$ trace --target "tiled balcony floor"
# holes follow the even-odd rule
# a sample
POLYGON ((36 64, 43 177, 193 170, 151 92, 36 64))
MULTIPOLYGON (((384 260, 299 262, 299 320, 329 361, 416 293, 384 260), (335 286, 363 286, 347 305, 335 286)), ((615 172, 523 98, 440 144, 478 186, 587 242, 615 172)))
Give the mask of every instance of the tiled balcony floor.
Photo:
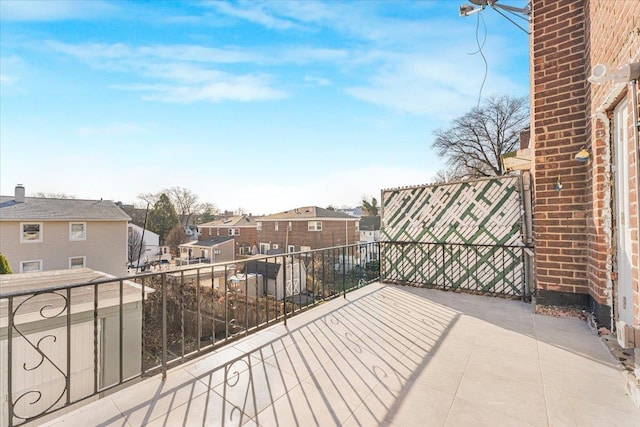
POLYGON ((283 426, 337 425, 356 426, 392 425, 397 426, 640 426, 640 412, 624 392, 623 379, 607 349, 582 320, 533 315, 529 304, 501 299, 398 286, 373 284, 289 319, 287 327, 279 324, 171 371, 165 383, 154 377, 51 421, 48 425, 63 426, 111 425, 192 426, 238 425, 283 426))

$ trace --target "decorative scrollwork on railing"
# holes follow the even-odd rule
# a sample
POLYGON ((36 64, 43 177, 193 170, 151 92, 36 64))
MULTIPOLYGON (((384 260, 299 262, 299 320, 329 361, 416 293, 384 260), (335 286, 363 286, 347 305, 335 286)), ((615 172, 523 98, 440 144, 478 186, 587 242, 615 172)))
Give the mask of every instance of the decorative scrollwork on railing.
MULTIPOLYGON (((244 385, 244 382, 241 384, 240 381, 241 374, 246 372, 248 377, 246 384, 246 390, 244 394, 244 402, 242 402, 242 407, 237 403, 229 402, 232 406, 229 416, 229 422, 233 421, 235 416, 239 416, 239 423, 236 425, 242 425, 244 413, 242 408, 248 406, 247 405, 247 399, 251 396, 255 396, 255 390, 252 390, 253 386, 253 380, 249 360, 248 362, 249 355, 231 362, 225 366, 225 373, 224 386, 232 388, 238 385, 244 385), (244 363, 245 368, 241 367, 244 363)), ((223 394, 226 396, 226 389, 223 394)), ((239 392, 238 395, 242 395, 239 392)))
MULTIPOLYGON (((18 333, 11 340, 22 339, 18 341, 27 344, 26 349, 34 351, 41 359, 29 367, 26 361, 22 365, 24 372, 32 372, 42 367, 45 362, 57 371, 63 380, 64 385, 59 395, 51 398, 51 403, 47 402, 44 408, 39 408, 36 413, 30 413, 29 408, 41 402, 44 395, 41 390, 28 390, 22 393, 12 401, 13 412, 11 416, 16 419, 26 421, 46 413, 52 408, 59 403, 68 391, 67 386, 67 379, 70 374, 61 369, 43 349, 42 343, 49 338, 53 343, 57 342, 57 337, 51 333, 41 337, 34 343, 20 327, 16 319, 26 307, 28 303, 37 301, 37 297, 47 296, 60 299, 60 307, 49 301, 37 310, 33 310, 29 312, 39 314, 41 319, 53 319, 70 313, 68 298, 64 295, 54 291, 32 295, 20 302, 10 314, 13 320, 12 333, 18 333), (32 398, 24 406, 20 403, 26 401, 28 397, 32 398)), ((14 372, 9 380, 13 385, 19 385, 15 379, 16 375, 14 372)), ((66 358, 71 357, 67 353, 66 358)), ((13 363, 12 359, 7 363, 13 363)))

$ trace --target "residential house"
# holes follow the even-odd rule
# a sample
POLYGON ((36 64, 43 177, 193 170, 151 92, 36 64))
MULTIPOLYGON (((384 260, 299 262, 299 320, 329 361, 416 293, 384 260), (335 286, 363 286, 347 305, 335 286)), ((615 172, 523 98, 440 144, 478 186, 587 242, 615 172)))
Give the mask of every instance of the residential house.
MULTIPOLYGON (((640 1, 566 0, 533 0, 531 31, 531 132, 532 136, 536 300, 537 304, 561 305, 570 304, 585 308, 594 313, 599 326, 612 329, 622 347, 640 348, 639 250, 638 246, 640 183, 638 108, 640 69, 640 1)), ((640 374, 640 351, 636 350, 636 374, 640 374)))
POLYGON ((340 245, 356 244, 359 239, 358 219, 350 215, 314 206, 302 207, 262 217, 257 220, 257 240, 259 244, 259 253, 266 254, 269 250, 282 249, 291 252, 310 250, 340 245))
MULTIPOLYGON (((118 382, 119 372, 118 353, 122 336, 122 348, 123 374, 125 378, 140 374, 142 347, 140 338, 142 331, 141 286, 129 281, 123 281, 121 294, 119 281, 92 286, 76 287, 71 292, 71 310, 73 314, 68 325, 66 313, 68 302, 63 292, 44 292, 29 299, 18 297, 13 303, 12 358, 23 362, 14 365, 11 397, 18 405, 21 416, 32 416, 41 412, 58 399, 65 388, 65 372, 70 378, 73 399, 92 394, 96 379, 98 389, 118 382), (68 368, 65 363, 68 336, 73 350, 73 361, 68 368), (28 403, 19 400, 18 396, 34 393, 36 389, 40 397, 28 403), (94 297, 98 297, 99 307, 94 317, 94 297), (81 344, 95 341, 97 345, 95 354, 93 346, 81 344), (38 363, 45 355, 47 363, 38 363), (36 365, 39 369, 29 369, 36 365)), ((0 275, 0 288, 4 292, 38 292, 48 288, 74 284, 104 281, 112 276, 86 268, 18 274, 0 275)), ((6 376, 8 352, 8 300, 2 300, 0 304, 0 363, 6 376)), ((6 425, 8 406, 8 390, 6 381, 0 383, 0 426, 6 425)), ((155 291, 150 287, 145 287, 145 295, 155 291)))
MULTIPOLYGON (((131 245, 131 234, 136 233, 139 235, 143 243, 143 247, 139 257, 139 264, 141 265, 156 261, 164 260, 171 261, 170 246, 163 246, 159 245, 159 235, 149 230, 143 228, 135 224, 131 223, 128 225, 129 241, 131 245)), ((132 257, 129 258, 134 260, 133 264, 137 264, 138 256, 134 253, 132 257)))
MULTIPOLYGON (((369 243, 376 242, 381 240, 381 216, 362 216, 359 222, 360 238, 359 243, 369 243)), ((378 246, 370 245, 360 250, 360 258, 367 262, 379 260, 378 246)))
POLYGON ((179 245, 180 253, 180 259, 183 265, 186 262, 200 262, 211 263, 233 261, 235 260, 235 238, 232 236, 221 236, 219 237, 214 237, 204 240, 193 241, 179 245))
POLYGON ((359 223, 359 232, 360 230, 359 241, 362 243, 380 241, 381 216, 361 216, 359 223))
POLYGON ((235 238, 235 254, 241 257, 251 255, 252 246, 256 245, 257 239, 256 229, 257 225, 255 219, 250 215, 237 215, 233 216, 226 216, 220 219, 198 225, 198 240, 207 240, 216 237, 220 237, 231 236, 235 238))
POLYGON ((19 184, 15 190, 15 196, 0 196, 0 252, 5 255, 13 272, 18 273, 51 270, 56 270, 86 267, 118 276, 125 276, 127 271, 128 231, 129 216, 120 209, 114 202, 105 200, 90 200, 25 197, 25 188, 19 184))

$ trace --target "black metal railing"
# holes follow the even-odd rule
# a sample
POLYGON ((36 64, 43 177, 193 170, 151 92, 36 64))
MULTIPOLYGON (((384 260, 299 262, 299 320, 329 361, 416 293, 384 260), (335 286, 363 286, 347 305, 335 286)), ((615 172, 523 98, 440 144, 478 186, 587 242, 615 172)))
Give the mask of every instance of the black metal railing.
POLYGON ((1 403, 2 425, 14 426, 38 419, 59 409, 108 391, 139 378, 159 373, 166 378, 168 368, 270 325, 280 322, 321 302, 380 279, 380 243, 374 242, 311 251, 269 255, 233 262, 176 268, 153 273, 17 292, 0 292, 0 354, 5 353, 1 388, 6 388, 8 399, 1 403))
POLYGON ((532 249, 521 245, 493 245, 417 242, 387 242, 381 242, 381 278, 383 282, 433 287, 445 290, 462 290, 475 293, 504 295, 527 299, 529 295, 527 279, 527 258, 532 249))

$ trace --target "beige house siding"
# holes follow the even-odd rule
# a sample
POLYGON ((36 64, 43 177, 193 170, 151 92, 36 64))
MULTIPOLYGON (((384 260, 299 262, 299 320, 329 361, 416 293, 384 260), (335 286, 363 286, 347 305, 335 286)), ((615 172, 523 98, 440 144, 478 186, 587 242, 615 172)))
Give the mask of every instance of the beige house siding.
POLYGON ((5 255, 13 272, 19 274, 21 261, 42 260, 42 271, 68 269, 70 257, 86 257, 86 267, 117 276, 126 276, 127 244, 127 221, 0 221, 0 251, 5 255), (20 243, 21 222, 42 222, 42 242, 36 242, 20 243), (86 240, 70 240, 70 222, 84 222, 86 226, 86 240))

